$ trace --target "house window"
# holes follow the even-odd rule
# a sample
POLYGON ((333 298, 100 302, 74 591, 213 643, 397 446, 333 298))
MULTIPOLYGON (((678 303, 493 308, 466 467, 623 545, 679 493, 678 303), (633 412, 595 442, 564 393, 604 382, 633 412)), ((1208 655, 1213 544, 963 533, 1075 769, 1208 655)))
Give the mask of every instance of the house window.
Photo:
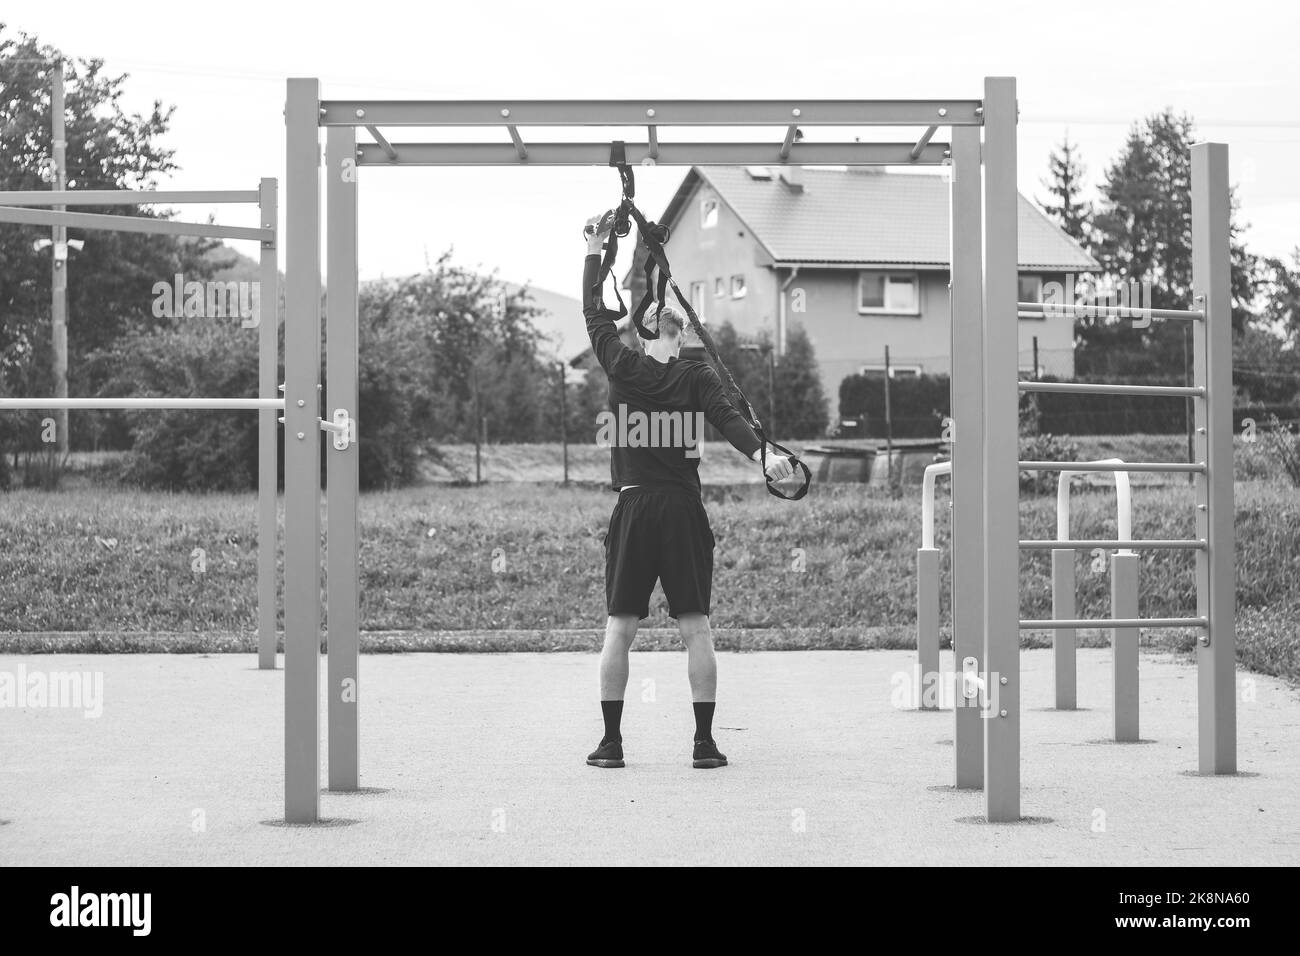
POLYGON ((1043 282, 1041 276, 1021 275, 1018 278, 1018 302, 1041 303, 1043 282))
POLYGON ((717 226, 719 214, 719 201, 715 198, 706 198, 701 201, 701 228, 713 228, 717 226))
POLYGON ((721 298, 726 296, 726 279, 719 277, 714 280, 714 293, 715 297, 721 298))
POLYGON ((698 313, 703 312, 706 292, 706 283, 702 281, 691 283, 690 292, 690 300, 693 308, 698 313))
POLYGON ((919 315, 919 281, 916 273, 887 272, 862 272, 859 278, 859 313, 919 315))
MULTIPOLYGON (((902 378, 914 378, 921 375, 923 369, 918 365, 895 365, 891 364, 889 371, 889 377, 894 380, 902 378)), ((886 369, 884 364, 862 366, 860 372, 864 377, 873 378, 885 378, 886 369)))
POLYGON ((744 275, 735 275, 731 277, 731 298, 736 299, 745 297, 747 290, 744 275))

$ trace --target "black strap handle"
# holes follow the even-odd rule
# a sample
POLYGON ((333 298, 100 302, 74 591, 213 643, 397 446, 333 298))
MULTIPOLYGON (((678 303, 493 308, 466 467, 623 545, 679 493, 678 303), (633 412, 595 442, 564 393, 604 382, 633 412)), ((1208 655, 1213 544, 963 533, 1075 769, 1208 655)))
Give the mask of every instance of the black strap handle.
POLYGON ((763 444, 761 452, 761 462, 768 493, 787 501, 798 501, 805 497, 810 489, 811 483, 811 472, 808 466, 789 449, 782 445, 766 438, 760 425, 755 430, 763 444), (792 464, 803 471, 803 485, 791 495, 784 494, 766 473, 766 452, 769 445, 788 458, 792 464))

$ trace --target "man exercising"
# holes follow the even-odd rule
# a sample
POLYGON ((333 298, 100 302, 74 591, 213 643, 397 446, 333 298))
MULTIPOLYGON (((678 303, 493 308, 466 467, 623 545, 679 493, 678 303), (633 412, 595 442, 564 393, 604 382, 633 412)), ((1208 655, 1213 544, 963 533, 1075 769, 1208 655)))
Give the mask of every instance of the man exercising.
MULTIPOLYGON (((583 278, 584 316, 594 352, 608 377, 610 410, 620 422, 633 419, 681 422, 685 427, 669 430, 679 441, 636 440, 634 429, 626 440, 612 441, 611 466, 612 488, 619 493, 605 541, 607 624, 600 664, 600 697, 605 729, 598 748, 586 759, 589 765, 606 768, 625 767, 620 724, 629 672, 629 654, 640 620, 649 616, 649 598, 659 580, 687 651, 695 721, 693 767, 705 769, 725 766, 728 760, 717 748, 712 732, 717 676, 709 619, 714 540, 700 494, 698 432, 689 425, 702 417, 748 458, 760 462, 761 441, 744 417, 728 401, 717 373, 705 363, 678 359, 686 332, 683 315, 667 305, 646 319, 654 322, 658 338, 642 341, 644 354, 625 346, 603 306, 600 275, 602 243, 609 230, 608 216, 588 219, 588 246, 583 278)), ((793 475, 790 459, 769 450, 766 473, 774 482, 793 475)))

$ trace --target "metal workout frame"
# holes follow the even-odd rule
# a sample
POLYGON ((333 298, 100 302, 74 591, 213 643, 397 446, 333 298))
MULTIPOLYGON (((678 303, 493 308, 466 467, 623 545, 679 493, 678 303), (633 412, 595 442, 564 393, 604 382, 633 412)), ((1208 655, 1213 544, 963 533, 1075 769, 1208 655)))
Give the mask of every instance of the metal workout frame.
MULTIPOLYGON (((644 127, 647 141, 625 144, 629 162, 647 165, 951 165, 954 567, 955 651, 997 681, 998 710, 981 721, 979 707, 956 708, 956 786, 984 788, 989 821, 1019 819, 1018 468, 1063 466, 1018 462, 1017 104, 1014 78, 985 78, 983 99, 888 101, 833 100, 435 101, 321 100, 319 79, 293 78, 287 83, 286 311, 285 816, 293 824, 319 821, 320 461, 316 440, 321 339, 321 128, 326 132, 328 405, 340 420, 355 420, 357 407, 357 175, 359 167, 444 166, 606 166, 609 142, 527 143, 519 130, 530 127, 644 127), (902 143, 796 142, 798 126, 918 127, 919 139, 902 143), (784 138, 767 142, 659 142, 658 128, 719 126, 780 128, 784 138), (391 143, 382 127, 503 128, 510 142, 391 143), (951 127, 951 143, 931 141, 939 127, 951 127), (365 128, 374 142, 357 143, 357 127, 365 128)), ((1199 552, 1206 640, 1201 649, 1202 771, 1224 773, 1235 769, 1232 681, 1232 526, 1231 451, 1226 149, 1201 145, 1194 152, 1197 288, 1206 299, 1205 335, 1197 337, 1197 376, 1210 375, 1197 405, 1200 444, 1198 528, 1208 545, 1199 552)), ((354 445, 330 453, 327 466, 329 663, 327 673, 329 790, 359 789, 358 703, 357 453, 354 445)))
POLYGON ((258 477, 258 652, 260 669, 275 669, 277 648, 276 616, 277 462, 276 412, 285 406, 278 393, 278 328, 279 306, 277 223, 277 180, 264 177, 255 191, 64 190, 0 191, 0 222, 56 227, 259 241, 259 398, 13 398, 0 398, 0 410, 129 409, 259 410, 258 477), (131 206, 198 203, 209 204, 251 204, 259 207, 259 228, 65 211, 66 206, 131 206))

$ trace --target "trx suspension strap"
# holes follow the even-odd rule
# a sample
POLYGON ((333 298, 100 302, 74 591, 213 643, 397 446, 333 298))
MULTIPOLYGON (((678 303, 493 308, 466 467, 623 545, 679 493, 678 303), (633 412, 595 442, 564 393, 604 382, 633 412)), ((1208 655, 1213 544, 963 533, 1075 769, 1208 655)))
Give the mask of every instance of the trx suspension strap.
MULTIPOLYGON (((640 239, 648 251, 645 269, 646 291, 631 316, 641 337, 651 341, 659 336, 657 330, 647 329, 642 320, 651 303, 657 299, 656 317, 663 306, 667 288, 671 288, 703 346, 721 375, 724 389, 732 403, 746 416, 761 443, 761 464, 769 493, 785 500, 798 501, 807 495, 811 482, 811 469, 787 448, 767 438, 751 404, 722 360, 711 336, 674 280, 664 247, 669 235, 668 227, 648 221, 634 203, 635 187, 633 172, 626 161, 623 141, 612 144, 610 165, 618 168, 624 193, 619 206, 605 215, 613 217, 613 223, 600 273, 601 289, 613 265, 617 250, 617 240, 630 232, 629 219, 636 224, 640 239), (766 474, 766 452, 769 445, 790 459, 791 463, 803 471, 803 485, 791 495, 783 493, 766 474)), ((620 318, 628 313, 616 286, 615 293, 619 303, 619 312, 606 311, 611 317, 620 318)))

